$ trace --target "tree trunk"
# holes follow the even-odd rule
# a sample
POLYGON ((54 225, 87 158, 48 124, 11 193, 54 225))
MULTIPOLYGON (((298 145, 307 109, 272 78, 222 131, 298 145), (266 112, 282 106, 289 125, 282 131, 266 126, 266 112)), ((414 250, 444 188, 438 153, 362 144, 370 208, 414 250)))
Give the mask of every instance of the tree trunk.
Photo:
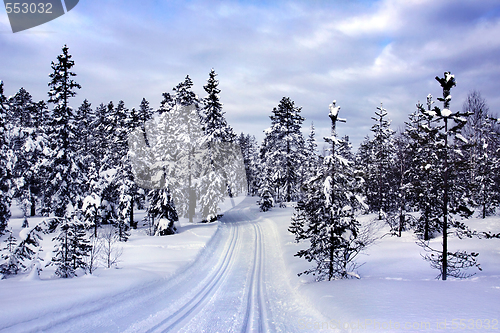
POLYGON ((442 265, 442 280, 447 280, 447 265, 448 267, 447 258, 447 252, 448 244, 447 245, 448 212, 448 159, 447 161, 448 156, 447 152, 448 140, 448 119, 444 117, 445 123, 445 143, 444 150, 445 148, 444 173, 444 185, 443 220, 443 242, 442 265))
POLYGON ((30 214, 31 216, 35 216, 36 214, 36 199, 34 195, 31 195, 31 210, 30 214))
POLYGON ((134 200, 132 196, 130 206, 130 218, 129 223, 131 228, 132 227, 133 229, 137 229, 137 225, 134 221, 134 200))

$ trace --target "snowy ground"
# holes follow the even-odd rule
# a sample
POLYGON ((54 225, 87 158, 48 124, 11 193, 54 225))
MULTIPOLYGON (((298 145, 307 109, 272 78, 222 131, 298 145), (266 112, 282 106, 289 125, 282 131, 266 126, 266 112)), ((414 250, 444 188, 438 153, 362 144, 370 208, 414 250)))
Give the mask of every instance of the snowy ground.
MULTIPOLYGON (((202 250, 210 240, 217 229, 217 223, 199 224, 193 224, 182 219, 177 225, 178 233, 167 237, 147 237, 146 228, 131 231, 131 236, 128 242, 117 244, 123 251, 116 266, 110 269, 99 267, 92 276, 86 275, 80 273, 80 277, 71 279, 61 279, 54 276, 55 267, 44 267, 40 275, 41 280, 30 281, 27 275, 23 274, 0 281, 0 331, 13 332, 11 325, 39 317, 50 317, 51 313, 62 311, 83 304, 106 298, 168 278, 194 261, 202 250)), ((9 228, 13 228, 13 235, 19 239, 19 233, 22 225, 21 212, 13 206, 9 228)), ((44 239, 42 246, 45 259, 43 266, 50 261, 52 254, 52 244, 50 239, 44 239)), ((44 219, 40 217, 29 218, 31 228, 44 219)), ((223 212, 231 208, 232 201, 228 200, 220 206, 223 212)), ((134 218, 140 221, 145 212, 138 212, 134 218)), ((234 200, 237 205, 245 197, 239 197, 234 200)), ((1 239, 3 245, 4 235, 1 239)))
MULTIPOLYGON (((296 280, 296 274, 307 269, 309 264, 305 260, 292 256, 304 245, 294 243, 293 235, 286 232, 293 209, 274 209, 265 217, 276 222, 281 238, 281 244, 290 279, 297 281, 296 289, 320 310, 323 315, 329 319, 325 322, 319 323, 300 320, 300 327, 332 329, 337 326, 342 326, 356 332, 429 331, 443 332, 448 331, 489 331, 494 332, 500 330, 500 240, 450 239, 449 249, 475 251, 480 253, 478 260, 484 270, 471 278, 464 280, 451 279, 444 281, 434 279, 440 273, 431 268, 419 255, 424 252, 415 242, 416 238, 411 232, 404 233, 402 238, 386 236, 379 240, 360 256, 358 262, 364 264, 358 269, 361 279, 334 281, 313 282, 312 277, 303 275, 296 280)), ((500 217, 492 217, 485 219, 472 219, 467 222, 471 229, 500 232, 500 217)), ((440 249, 441 237, 433 241, 434 248, 440 249)), ((385 226, 381 225, 379 236, 389 231, 385 226)), ((363 221, 373 220, 376 216, 364 216, 363 221)))
MULTIPOLYGON (((0 281, 0 332, 44 331, 59 332, 73 331, 78 332, 259 332, 334 332, 338 326, 346 327, 340 331, 366 332, 431 331, 498 331, 500 300, 500 240, 450 240, 450 248, 480 251, 479 258, 483 271, 468 280, 435 281, 437 273, 420 257, 421 249, 410 232, 399 238, 386 236, 375 243, 358 260, 365 265, 359 267, 360 280, 314 282, 311 276, 296 277, 298 273, 310 267, 306 261, 292 256, 305 244, 296 244, 287 230, 293 211, 292 207, 260 213, 254 198, 247 198, 233 209, 226 212, 220 224, 190 224, 182 221, 177 235, 164 237, 148 237, 143 230, 134 231, 129 241, 123 244, 123 254, 117 269, 98 268, 94 277, 83 276, 71 279, 52 278, 53 270, 45 269, 41 281, 25 281, 22 276, 0 281)), ((474 229, 500 232, 500 217, 475 219, 467 223, 474 229)), ((13 219, 14 232, 19 232, 21 220, 13 219)), ((379 234, 387 232, 381 224, 379 234)), ((368 221, 374 216, 365 216, 363 220, 368 221)), ((231 203, 227 202, 225 208, 231 208, 231 203)), ((439 248, 439 238, 435 245, 439 248)))

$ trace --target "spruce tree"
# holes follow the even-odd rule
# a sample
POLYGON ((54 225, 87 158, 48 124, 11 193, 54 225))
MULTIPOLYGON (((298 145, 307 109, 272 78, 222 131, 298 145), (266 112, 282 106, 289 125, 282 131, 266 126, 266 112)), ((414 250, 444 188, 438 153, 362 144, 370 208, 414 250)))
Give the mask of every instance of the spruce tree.
POLYGON ((227 122, 224 116, 225 113, 222 108, 222 104, 219 99, 220 89, 218 88, 219 82, 216 78, 216 72, 212 69, 207 80, 207 84, 203 87, 207 94, 207 95, 203 100, 204 104, 203 109, 203 123, 205 134, 205 142, 235 142, 236 136, 231 126, 227 122))
POLYGON ((77 135, 74 120, 73 110, 69 105, 69 99, 76 96, 76 90, 82 87, 72 79, 77 75, 72 70, 74 63, 66 45, 62 49, 62 54, 57 57, 57 62, 52 62, 51 68, 53 72, 49 75, 51 79, 48 85, 50 89, 48 93, 49 97, 48 102, 53 104, 52 116, 47 125, 47 140, 49 144, 49 151, 46 164, 44 164, 45 176, 44 183, 46 206, 47 210, 62 218, 66 214, 69 204, 76 206, 80 187, 84 180, 80 178, 82 174, 78 157, 71 143, 77 135))
POLYGON ((95 157, 93 153, 93 133, 92 126, 95 120, 95 115, 91 105, 86 98, 77 110, 75 116, 75 121, 76 133, 79 133, 72 139, 72 150, 74 150, 79 158, 81 172, 84 179, 81 183, 79 191, 81 198, 83 198, 89 194, 89 178, 90 166, 95 164, 95 157))
POLYGON ((496 126, 496 120, 489 113, 489 108, 485 100, 478 91, 472 91, 467 97, 462 108, 462 112, 471 114, 466 125, 463 130, 463 135, 467 141, 468 147, 465 153, 468 163, 467 172, 463 174, 463 180, 468 180, 466 184, 472 192, 471 195, 474 205, 480 208, 482 219, 494 212, 495 208, 500 204, 500 195, 497 180, 499 168, 499 156, 497 152, 499 148, 499 137, 496 126))
POLYGON ((43 222, 31 228, 31 230, 27 229, 26 230, 24 239, 20 240, 19 244, 15 250, 14 253, 20 265, 20 269, 24 272, 28 271, 30 267, 32 267, 33 262, 41 260, 38 256, 41 251, 42 251, 41 242, 43 239, 43 234, 49 229, 47 223, 43 222))
POLYGON ((87 264, 85 260, 91 249, 88 241, 86 238, 85 227, 74 214, 71 218, 65 218, 59 227, 60 233, 53 239, 56 243, 52 260, 48 265, 55 265, 57 268, 55 274, 62 278, 70 278, 75 276, 77 268, 87 269, 87 264))
POLYGON ((9 108, 6 97, 4 95, 3 81, 0 81, 0 235, 3 234, 7 226, 10 215, 10 209, 11 197, 10 193, 11 183, 11 172, 12 168, 11 159, 11 153, 9 148, 8 135, 8 114, 9 108))
POLYGON ((448 252, 448 236, 453 229, 460 237, 472 237, 472 233, 463 222, 455 220, 455 216, 469 217, 472 213, 468 206, 470 202, 465 189, 461 186, 450 186, 460 184, 456 181, 461 162, 453 152, 458 147, 457 142, 466 141, 460 133, 467 121, 468 113, 454 112, 450 110, 451 95, 450 91, 456 84, 454 76, 449 72, 445 72, 443 78, 435 77, 443 89, 443 97, 437 99, 444 104, 442 109, 436 106, 432 110, 426 109, 420 105, 418 110, 436 123, 437 139, 434 145, 435 152, 439 157, 439 162, 435 171, 441 177, 433 186, 439 194, 440 199, 435 218, 439 218, 442 224, 442 251, 433 250, 427 242, 420 242, 421 246, 430 253, 423 257, 429 261, 432 267, 440 270, 439 277, 446 281, 448 276, 459 277, 469 276, 462 271, 473 266, 480 268, 476 261, 477 253, 462 251, 448 252), (449 148, 454 146, 454 150, 449 148))
POLYGON ((258 165, 259 161, 258 150, 258 145, 255 137, 249 134, 245 135, 242 131, 238 138, 238 143, 241 149, 243 159, 244 163, 247 182, 247 194, 252 196, 257 194, 259 182, 259 172, 258 165))
POLYGON ((20 270, 20 264, 18 259, 15 254, 15 250, 17 242, 17 240, 12 234, 12 230, 8 230, 9 236, 3 241, 6 243, 2 253, 1 257, 4 261, 0 265, 0 273, 2 280, 9 276, 17 274, 20 270))
POLYGON ((48 144, 45 135, 43 124, 47 119, 39 119, 40 113, 43 113, 44 104, 42 102, 34 103, 30 94, 25 89, 21 88, 18 93, 9 99, 11 119, 11 123, 15 126, 12 147, 15 157, 15 162, 13 166, 13 172, 14 196, 17 200, 23 212, 25 221, 27 222, 27 216, 35 216, 35 207, 40 195, 40 185, 42 178, 40 165, 43 161, 43 150, 48 144))
POLYGON ((266 135, 261 152, 261 157, 264 163, 270 168, 272 178, 268 180, 272 187, 275 194, 275 201, 279 203, 295 200, 299 194, 299 176, 296 172, 303 161, 303 155, 304 139, 301 131, 301 127, 304 119, 300 114, 301 108, 295 106, 295 104, 289 97, 283 97, 278 106, 273 109, 273 115, 270 116, 271 120, 271 128, 265 131, 266 135))
POLYGON ((203 100, 202 124, 203 128, 202 149, 207 150, 209 158, 203 163, 199 193, 200 210, 203 218, 208 221, 216 218, 218 205, 223 199, 227 191, 231 191, 228 181, 228 177, 231 172, 230 168, 234 165, 234 153, 231 148, 239 149, 238 145, 227 145, 236 141, 236 136, 224 117, 224 113, 219 98, 220 89, 218 88, 219 82, 216 78, 216 72, 212 69, 204 89, 208 95, 203 100))
POLYGON ((332 132, 330 137, 325 137, 325 142, 329 144, 330 155, 326 156, 322 164, 318 169, 315 176, 302 185, 305 191, 304 198, 298 204, 289 230, 294 233, 297 241, 308 240, 310 245, 307 249, 299 251, 296 256, 304 258, 310 262, 314 262, 315 266, 302 273, 315 275, 317 280, 329 279, 327 280, 355 277, 360 277, 353 271, 356 267, 355 258, 360 251, 367 245, 366 239, 359 237, 360 225, 355 216, 355 211, 362 203, 359 191, 361 179, 355 175, 352 165, 352 161, 344 158, 346 145, 342 144, 343 141, 337 138, 336 129, 336 123, 346 121, 338 117, 340 108, 334 102, 330 106, 329 116, 332 123, 332 132))
POLYGON ((394 184, 394 178, 391 176, 390 171, 393 165, 394 156, 393 138, 394 132, 390 127, 390 121, 386 119, 387 111, 382 104, 378 107, 375 113, 376 117, 371 118, 376 122, 371 129, 374 134, 373 141, 373 159, 375 174, 371 175, 368 179, 373 178, 377 191, 367 197, 374 211, 378 211, 380 221, 383 217, 383 213, 391 211, 395 202, 395 195, 397 184, 394 184))
POLYGON ((434 103, 432 99, 432 95, 427 95, 426 112, 422 112, 424 108, 423 104, 418 103, 416 112, 410 115, 410 118, 406 125, 405 134, 409 141, 408 147, 410 159, 405 182, 406 196, 410 203, 419 209, 420 215, 415 226, 416 231, 425 241, 429 240, 442 231, 442 224, 439 219, 442 205, 442 197, 438 185, 441 181, 440 168, 440 155, 437 149, 438 136, 439 128, 433 118, 432 107, 434 103))

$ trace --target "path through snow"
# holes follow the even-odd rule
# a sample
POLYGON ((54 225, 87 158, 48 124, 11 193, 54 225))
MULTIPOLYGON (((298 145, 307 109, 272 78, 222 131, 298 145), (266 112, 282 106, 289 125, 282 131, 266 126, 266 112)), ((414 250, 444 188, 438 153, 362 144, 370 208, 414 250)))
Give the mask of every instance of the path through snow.
POLYGON ((325 320, 289 285, 275 224, 258 216, 254 198, 249 197, 233 209, 226 212, 216 232, 196 261, 171 278, 158 280, 108 298, 99 298, 22 322, 5 327, 2 331, 87 332, 291 332, 305 331, 298 325, 300 318, 305 322, 325 320))

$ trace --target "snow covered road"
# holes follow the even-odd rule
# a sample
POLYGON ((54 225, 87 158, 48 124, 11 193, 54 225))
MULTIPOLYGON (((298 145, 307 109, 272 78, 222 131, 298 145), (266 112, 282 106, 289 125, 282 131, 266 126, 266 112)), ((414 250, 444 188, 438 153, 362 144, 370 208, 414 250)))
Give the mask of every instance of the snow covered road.
POLYGON ((7 327, 1 331, 88 332, 292 332, 305 331, 298 322, 322 321, 321 317, 291 288, 287 278, 276 228, 273 222, 260 217, 254 198, 246 198, 243 202, 225 214, 215 234, 195 262, 168 279, 157 280, 112 297, 97 299, 7 327))

